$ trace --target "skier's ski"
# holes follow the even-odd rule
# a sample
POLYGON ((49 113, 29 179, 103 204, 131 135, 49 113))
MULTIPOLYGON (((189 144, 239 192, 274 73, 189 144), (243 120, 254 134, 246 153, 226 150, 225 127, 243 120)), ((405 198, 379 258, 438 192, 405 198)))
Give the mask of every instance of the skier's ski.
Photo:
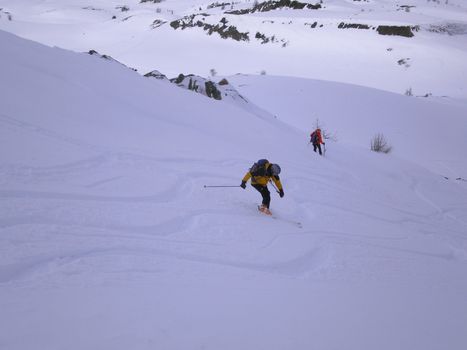
POLYGON ((272 215, 271 211, 267 208, 260 205, 258 205, 258 210, 262 213, 269 216, 273 216, 272 215))
POLYGON ((270 217, 275 220, 281 221, 282 222, 291 224, 299 228, 303 228, 302 223, 298 221, 291 220, 278 217, 277 216, 273 214, 268 210, 268 212, 265 212, 259 204, 258 206, 258 211, 265 215, 270 217))

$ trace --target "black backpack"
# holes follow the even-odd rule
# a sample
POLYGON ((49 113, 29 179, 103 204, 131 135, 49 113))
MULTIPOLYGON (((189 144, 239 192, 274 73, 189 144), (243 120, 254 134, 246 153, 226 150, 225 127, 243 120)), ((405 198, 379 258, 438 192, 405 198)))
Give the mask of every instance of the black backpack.
POLYGON ((264 166, 270 162, 266 159, 261 159, 254 163, 250 169, 250 172, 253 176, 262 175, 264 176, 264 174, 260 174, 260 172, 264 171, 264 166))

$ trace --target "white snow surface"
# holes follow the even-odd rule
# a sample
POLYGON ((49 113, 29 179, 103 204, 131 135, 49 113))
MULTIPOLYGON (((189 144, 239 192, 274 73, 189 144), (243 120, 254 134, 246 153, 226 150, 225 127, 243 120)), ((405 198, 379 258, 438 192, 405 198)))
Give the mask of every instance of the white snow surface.
POLYGON ((146 78, 115 61, 40 45, 0 31, 0 348, 9 350, 46 349, 345 349, 464 350, 467 346, 467 215, 466 104, 450 99, 423 99, 349 85, 312 80, 266 76, 234 76, 228 78, 250 102, 238 106, 231 102, 215 101, 161 80, 146 78), (271 188, 273 218, 261 215, 256 208, 261 196, 252 188, 207 188, 203 185, 238 185, 251 164, 261 157, 281 165, 285 196, 281 200, 271 188), (309 131, 318 116, 337 137, 337 142, 328 141, 325 158, 315 154, 307 144, 309 131), (370 138, 378 131, 384 132, 395 151, 389 154, 369 152, 370 138))
MULTIPOLYGON (((402 94, 411 89, 415 95, 449 96, 455 98, 467 99, 467 2, 463 0, 364 0, 360 1, 342 0, 323 0, 321 9, 294 10, 287 8, 244 15, 228 14, 231 10, 251 9, 255 1, 245 0, 226 1, 178 0, 166 0, 158 3, 135 0, 17 0, 0 0, 0 28, 32 40, 80 52, 95 49, 139 70, 143 74, 157 69, 172 79, 180 73, 206 76, 212 68, 224 76, 239 73, 258 74, 262 72, 273 75, 302 77, 361 85, 402 94), (174 30, 169 23, 187 16, 196 16, 193 21, 214 26, 219 25, 224 17, 226 26, 234 26, 242 33, 248 33, 249 41, 224 40, 215 32, 211 35, 200 27, 174 30), (375 29, 381 25, 413 27, 414 37, 379 35, 375 29), (367 25, 369 29, 339 29, 339 23, 367 25), (257 33, 275 41, 264 44, 256 37, 257 33)), ((315 5, 321 1, 302 0, 315 5)))

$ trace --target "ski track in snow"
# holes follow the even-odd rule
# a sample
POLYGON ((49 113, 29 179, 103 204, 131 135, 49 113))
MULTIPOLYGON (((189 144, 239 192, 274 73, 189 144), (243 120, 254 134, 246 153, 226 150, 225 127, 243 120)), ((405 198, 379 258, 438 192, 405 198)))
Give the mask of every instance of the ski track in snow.
MULTIPOLYGON (((445 209, 438 205, 432 200, 427 197, 423 192, 421 189, 421 184, 417 182, 414 188, 414 191, 419 198, 423 201, 428 204, 435 209, 438 214, 444 217, 459 223, 464 226, 467 227, 467 222, 464 221, 455 216, 452 212, 454 210, 450 209, 445 209)), ((467 234, 466 237, 467 239, 467 234)))
MULTIPOLYGON (((147 256, 153 258, 166 258, 212 265, 219 267, 228 267, 268 273, 276 273, 298 277, 316 268, 325 261, 319 248, 314 248, 300 255, 286 261, 263 263, 248 262, 243 259, 227 259, 219 257, 215 258, 208 255, 189 253, 183 253, 183 247, 193 247, 193 245, 202 245, 213 246, 212 243, 195 242, 184 240, 180 241, 168 239, 154 239, 154 237, 142 237, 140 231, 131 229, 127 231, 128 235, 121 236, 111 233, 104 235, 86 235, 76 234, 74 239, 89 238, 100 238, 111 237, 119 243, 112 243, 113 248, 104 248, 107 244, 100 248, 87 249, 79 251, 75 249, 70 252, 63 252, 56 256, 38 257, 17 263, 2 266, 0 270, 0 283, 7 283, 27 278, 35 278, 39 275, 44 275, 48 273, 55 273, 74 262, 92 258, 106 259, 107 256, 118 256, 122 258, 147 256), (164 245, 175 245, 175 248, 166 250, 148 247, 164 245), (136 238, 134 233, 139 234, 136 238), (128 244, 128 240, 133 241, 128 244)), ((283 239, 283 235, 274 239, 266 245, 259 247, 259 249, 266 249, 275 244, 276 240, 283 239)), ((97 229, 92 226, 77 226, 75 230, 82 230, 97 229)), ((104 229, 121 231, 121 228, 106 228, 104 229)), ((219 245, 215 245, 215 250, 219 250, 219 245)), ((32 223, 25 223, 22 225, 29 225, 32 223)), ((43 222, 38 225, 45 225, 43 222)))
MULTIPOLYGON (((80 207, 87 208, 86 202, 97 208, 106 203, 113 203, 125 206, 132 205, 149 205, 157 213, 157 206, 163 204, 165 209, 169 203, 183 202, 192 191, 193 181, 208 175, 212 177, 213 172, 193 172, 189 181, 176 180, 172 186, 158 194, 143 196, 128 196, 77 194, 44 191, 0 190, 0 197, 5 201, 36 203, 35 207, 39 209, 42 203, 47 203, 43 213, 40 209, 35 214, 5 218, 1 218, 0 225, 3 229, 32 226, 39 227, 70 227, 80 232, 74 235, 75 239, 107 237, 126 240, 141 240, 142 246, 134 250, 133 255, 141 253, 175 259, 263 272, 278 273, 296 276, 314 268, 318 260, 315 249, 288 261, 272 264, 246 263, 210 258, 201 255, 189 254, 182 254, 176 250, 168 251, 153 249, 147 250, 143 246, 154 244, 154 239, 159 243, 177 243, 177 245, 216 245, 211 242, 181 240, 156 240, 160 237, 166 237, 195 229, 198 217, 206 215, 226 215, 240 218, 244 215, 236 212, 232 213, 230 208, 222 209, 203 209, 199 210, 183 209, 184 215, 176 215, 172 220, 165 220, 153 225, 118 225, 93 216, 79 214, 80 207), (75 206, 79 212, 67 217, 51 213, 47 208, 52 203, 61 207, 75 206), (85 234, 96 230, 106 230, 108 234, 85 234)), ((80 161, 48 167, 2 166, 3 181, 29 184, 27 185, 62 181, 66 182, 68 178, 82 177, 98 169, 104 169, 108 166, 119 169, 119 162, 136 164, 141 161, 141 156, 127 155, 105 154, 80 161)), ((124 256, 132 253, 127 248, 76 251, 58 256, 41 257, 16 264, 4 266, 0 275, 3 283, 47 273, 76 261, 98 256, 104 258, 108 254, 112 255, 120 252, 124 256)), ((93 188, 101 184, 110 183, 123 176, 116 176, 109 179, 94 181, 90 184, 84 185, 85 188, 93 188)), ((148 159, 144 157, 144 167, 151 168, 154 164, 158 168, 159 160, 151 159, 152 166, 148 164, 148 159)), ((268 244, 258 248, 267 249, 283 236, 272 238, 268 244)), ((289 230, 295 230, 279 217, 280 227, 283 222, 289 230)), ((222 161, 223 165, 236 164, 238 161, 222 161)), ((257 220, 270 220, 270 218, 257 218, 257 220)), ((173 159, 174 164, 180 163, 177 159, 173 159)))
MULTIPOLYGON (((163 205, 166 209, 172 202, 177 209, 177 203, 186 201, 194 189, 195 183, 207 176, 213 176, 212 172, 193 172, 190 180, 176 179, 172 186, 158 194, 142 196, 127 196, 76 194, 45 191, 0 190, 0 197, 4 200, 27 201, 31 203, 55 203, 67 206, 77 204, 77 212, 70 217, 51 216, 46 212, 16 217, 1 218, 0 227, 9 228, 29 226, 72 227, 80 232, 74 238, 93 237, 112 237, 118 240, 140 240, 142 245, 133 249, 112 248, 75 251, 57 256, 42 257, 12 265, 7 265, 0 274, 3 283, 36 276, 60 269, 73 262, 84 259, 116 255, 128 256, 142 254, 185 261, 271 273, 277 273, 296 277, 303 276, 326 263, 328 254, 322 243, 305 252, 286 261, 273 263, 256 263, 233 259, 228 260, 190 253, 181 253, 177 248, 169 250, 149 249, 145 246, 157 243, 174 243, 191 248, 198 245, 219 246, 212 242, 199 240, 159 240, 163 237, 179 236, 191 230, 197 230, 198 219, 206 215, 224 215, 230 217, 243 218, 246 213, 231 212, 231 208, 217 209, 210 207, 198 210, 184 209, 184 214, 150 225, 125 225, 113 223, 94 216, 84 217, 79 212, 81 207, 86 208, 86 202, 98 207, 106 203, 115 203, 125 207, 129 205, 150 205, 154 212, 158 211, 157 206, 163 205), (106 230, 106 234, 87 234, 83 232, 106 230)), ((36 168, 16 166, 13 170, 3 167, 3 173, 10 175, 10 179, 27 183, 33 179, 37 182, 64 181, 70 177, 81 177, 98 169, 102 170, 109 166, 122 169, 120 162, 141 166, 141 156, 106 154, 77 162, 47 167, 36 168)), ((290 222, 284 222, 286 231, 272 237, 266 242, 258 245, 258 249, 268 249, 293 236, 302 237, 311 236, 320 237, 326 242, 332 241, 337 244, 333 237, 338 237, 345 246, 355 245, 400 252, 406 254, 446 260, 454 259, 452 255, 432 253, 377 244, 371 241, 394 241, 407 239, 408 235, 365 235, 352 232, 325 230, 310 230, 306 228, 311 225, 307 220, 302 222, 306 229, 300 229, 289 226, 290 222), (362 238, 368 241, 363 243, 362 238)), ((329 203, 321 202, 320 206, 327 207, 334 211, 341 211, 347 215, 360 216, 366 219, 402 227, 406 224, 415 224, 421 227, 426 225, 426 220, 433 214, 427 213, 422 215, 399 208, 384 205, 389 209, 405 217, 392 220, 384 216, 374 215, 369 212, 329 203)), ((444 216, 454 219, 449 213, 429 200, 421 194, 418 181, 411 186, 419 198, 444 216)), ((161 161, 143 157, 143 165, 148 169, 159 168, 161 161)), ((90 182, 92 188, 105 183, 111 183, 122 176, 114 176, 113 178, 90 182)), ((261 220, 266 223, 270 218, 249 214, 248 219, 261 220)), ((317 186, 330 186, 332 180, 324 181, 320 180, 313 183, 317 186)), ((299 205, 305 213, 309 212, 307 201, 299 205)), ((254 206, 245 205, 245 209, 254 211, 254 206)), ((233 165, 238 163, 233 160, 223 163, 233 165)), ((296 181, 310 181, 306 178, 295 178, 296 181)), ((312 221, 317 218, 313 215, 307 218, 312 221)), ((83 188, 91 188, 88 182, 83 188)), ((173 164, 180 163, 174 158, 173 164)), ((462 252, 458 252, 456 256, 462 256, 462 252)), ((205 162, 213 166, 213 162, 205 162)))
POLYGON ((22 130, 37 134, 59 141, 70 144, 76 146, 82 147, 98 152, 107 151, 101 147, 99 147, 94 145, 88 144, 78 139, 73 138, 64 136, 61 134, 40 126, 34 124, 29 122, 21 121, 15 118, 0 113, 0 121, 7 125, 17 127, 22 130))

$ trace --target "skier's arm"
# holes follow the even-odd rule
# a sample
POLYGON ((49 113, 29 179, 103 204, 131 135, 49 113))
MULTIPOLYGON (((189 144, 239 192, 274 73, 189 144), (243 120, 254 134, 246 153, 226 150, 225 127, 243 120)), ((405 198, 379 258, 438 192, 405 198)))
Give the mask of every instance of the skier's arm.
POLYGON ((280 181, 280 180, 279 176, 273 176, 272 178, 276 186, 279 191, 278 192, 281 198, 284 196, 284 193, 282 185, 280 181))
POLYGON ((246 183, 251 177, 252 176, 250 172, 247 172, 243 179, 242 180, 240 187, 244 189, 246 188, 246 183))
POLYGON ((242 180, 242 182, 246 182, 245 183, 252 177, 252 174, 248 171, 245 175, 242 180))
POLYGON ((279 176, 272 176, 272 178, 276 186, 279 191, 283 191, 283 187, 280 180, 279 176))

